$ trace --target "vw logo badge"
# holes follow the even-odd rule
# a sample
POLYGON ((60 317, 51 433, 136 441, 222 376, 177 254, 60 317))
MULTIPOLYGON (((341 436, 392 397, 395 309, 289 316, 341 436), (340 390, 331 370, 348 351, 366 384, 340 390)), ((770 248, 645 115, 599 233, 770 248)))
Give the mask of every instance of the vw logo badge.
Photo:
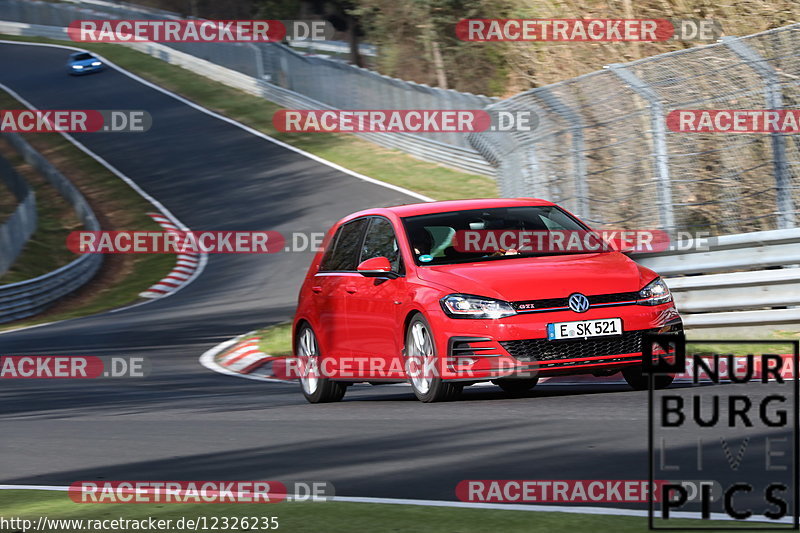
POLYGON ((588 298, 584 295, 580 293, 574 293, 569 297, 568 302, 570 309, 577 313, 582 313, 588 310, 589 306, 589 302, 588 298))

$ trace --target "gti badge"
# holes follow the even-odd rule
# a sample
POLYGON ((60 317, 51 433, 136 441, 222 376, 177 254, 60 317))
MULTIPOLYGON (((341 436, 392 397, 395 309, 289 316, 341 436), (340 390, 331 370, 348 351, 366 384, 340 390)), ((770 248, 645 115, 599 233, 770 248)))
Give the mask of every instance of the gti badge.
POLYGON ((580 293, 574 293, 569 297, 568 302, 570 309, 577 313, 582 313, 588 310, 589 306, 589 302, 588 298, 584 295, 580 293))

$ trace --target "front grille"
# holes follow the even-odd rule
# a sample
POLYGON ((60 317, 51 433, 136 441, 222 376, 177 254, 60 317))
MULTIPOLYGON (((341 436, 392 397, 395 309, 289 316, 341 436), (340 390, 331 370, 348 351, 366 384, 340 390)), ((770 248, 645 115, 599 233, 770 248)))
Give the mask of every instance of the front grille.
POLYGON ((642 349, 642 337, 645 330, 626 332, 619 336, 584 339, 576 339, 557 341, 550 341, 546 339, 536 339, 503 341, 499 342, 512 356, 523 362, 541 362, 565 359, 611 356, 632 353, 640 353, 642 349))
MULTIPOLYGON (((568 300, 569 296, 565 297, 511 302, 514 309, 521 312, 535 312, 539 310, 543 310, 555 308, 568 308, 568 300)), ((587 296, 590 306, 596 307, 623 302, 636 301, 639 297, 638 292, 623 292, 621 293, 615 293, 587 296)))
POLYGON ((616 303, 627 301, 637 301, 639 297, 639 292, 624 292, 622 293, 616 293, 597 295, 587 297, 591 305, 599 304, 616 303))

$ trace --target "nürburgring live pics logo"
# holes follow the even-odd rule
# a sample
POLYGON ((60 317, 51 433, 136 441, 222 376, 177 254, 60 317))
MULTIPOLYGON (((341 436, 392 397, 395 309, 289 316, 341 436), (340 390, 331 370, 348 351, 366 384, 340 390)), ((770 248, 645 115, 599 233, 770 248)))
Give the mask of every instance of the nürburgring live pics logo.
POLYGON ((690 530, 719 529, 719 521, 712 526, 710 520, 727 520, 735 530, 783 530, 799 528, 798 503, 798 368, 799 341, 691 341, 688 349, 682 333, 647 334, 643 339, 644 370, 649 375, 648 412, 649 482, 664 479, 675 480, 660 487, 661 494, 649 496, 649 529, 690 530), (688 374, 691 380, 657 391, 658 377, 665 374, 688 374), (782 354, 763 352, 781 345, 786 346, 782 354), (748 354, 720 353, 719 345, 733 352, 748 354), (687 525, 686 518, 695 519, 698 525, 687 525), (695 493, 689 494, 687 486, 695 487, 695 493), (660 355, 654 355, 654 345, 658 346, 660 355), (695 483, 681 484, 680 480, 691 480, 695 483))

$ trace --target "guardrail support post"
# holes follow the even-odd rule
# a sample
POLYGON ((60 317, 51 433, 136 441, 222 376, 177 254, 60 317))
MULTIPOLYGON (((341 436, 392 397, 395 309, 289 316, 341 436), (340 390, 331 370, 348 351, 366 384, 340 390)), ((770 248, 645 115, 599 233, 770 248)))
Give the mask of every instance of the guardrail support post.
MULTIPOLYGON (((779 132, 770 132, 776 187, 776 200, 778 212, 778 229, 785 229, 796 227, 794 204, 792 196, 792 175, 786 160, 785 135, 779 132)), ((778 75, 774 68, 754 50, 738 38, 730 37, 723 37, 722 42, 762 78, 765 84, 765 104, 768 109, 777 110, 783 108, 782 95, 778 75)))
POLYGON ((658 95, 642 80, 622 64, 616 63, 607 66, 613 73, 626 83, 638 94, 647 101, 650 107, 649 111, 653 138, 653 145, 655 161, 655 171, 657 182, 657 201, 662 229, 671 232, 675 230, 673 207, 672 190, 669 171, 668 152, 666 141, 665 116, 662 103, 658 95))
POLYGON ((256 69, 257 77, 259 81, 263 81, 265 78, 262 50, 255 44, 249 43, 249 45, 254 52, 255 59, 256 63, 256 69))

